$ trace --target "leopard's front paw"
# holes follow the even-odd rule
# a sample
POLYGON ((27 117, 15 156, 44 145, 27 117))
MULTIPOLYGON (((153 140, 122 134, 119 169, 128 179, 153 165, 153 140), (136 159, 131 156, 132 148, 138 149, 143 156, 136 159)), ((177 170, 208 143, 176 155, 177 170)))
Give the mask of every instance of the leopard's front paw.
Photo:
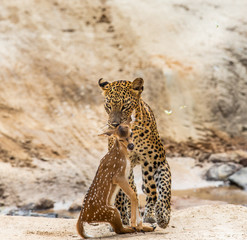
POLYGON ((149 214, 145 214, 143 220, 143 222, 148 223, 152 223, 150 224, 156 223, 156 220, 154 215, 149 214))

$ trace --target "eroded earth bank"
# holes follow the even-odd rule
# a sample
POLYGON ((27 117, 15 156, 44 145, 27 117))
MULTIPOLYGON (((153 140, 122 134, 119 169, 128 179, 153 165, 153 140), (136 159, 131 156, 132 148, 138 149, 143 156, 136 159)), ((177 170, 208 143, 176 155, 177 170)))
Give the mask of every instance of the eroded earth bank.
MULTIPOLYGON (((153 234, 124 236, 121 238, 212 239, 246 239, 246 193, 245 189, 246 177, 241 178, 241 185, 232 180, 232 175, 247 167, 247 103, 247 42, 246 1, 191 1, 145 0, 71 1, 59 0, 55 1, 2 0, 0 6, 0 212, 0 239, 12 239, 19 236, 19 239, 70 239, 77 238, 73 225, 76 220, 31 218, 3 216, 17 208, 26 210, 53 207, 53 212, 63 209, 67 210, 73 203, 78 205, 90 184, 100 160, 107 150, 107 140, 98 136, 106 127, 107 118, 103 105, 103 98, 97 83, 101 77, 110 81, 122 79, 132 80, 136 77, 142 77, 145 81, 143 99, 150 105, 155 114, 160 134, 166 148, 173 175, 173 216, 169 227, 164 230, 159 229, 153 234), (223 192, 214 186, 235 184, 224 192, 224 197, 218 196, 223 192), (209 191, 200 189, 211 186, 215 187, 209 191), (234 195, 236 199, 227 199, 230 193, 234 195), (232 203, 238 205, 226 205, 232 203)), ((99 228, 98 233, 109 236, 106 228, 99 228)), ((137 172, 136 182, 141 186, 141 177, 137 172)))

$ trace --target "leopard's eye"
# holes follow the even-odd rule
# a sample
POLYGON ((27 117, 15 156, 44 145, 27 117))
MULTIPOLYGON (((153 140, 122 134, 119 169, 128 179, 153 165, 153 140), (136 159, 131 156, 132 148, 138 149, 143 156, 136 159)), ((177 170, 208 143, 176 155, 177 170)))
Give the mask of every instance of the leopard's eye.
POLYGON ((105 103, 104 107, 105 107, 106 112, 109 114, 111 111, 111 105, 109 103, 105 103))
POLYGON ((111 109, 111 105, 109 103, 105 103, 105 107, 110 110, 111 109))
POLYGON ((130 109, 131 105, 132 104, 126 104, 122 106, 121 111, 125 111, 129 109, 130 109))

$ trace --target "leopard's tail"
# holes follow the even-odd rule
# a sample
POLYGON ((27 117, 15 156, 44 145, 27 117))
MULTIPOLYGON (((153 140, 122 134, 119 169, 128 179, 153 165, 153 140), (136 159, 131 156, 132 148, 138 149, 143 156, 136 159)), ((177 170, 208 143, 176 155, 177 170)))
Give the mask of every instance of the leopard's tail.
POLYGON ((166 228, 169 223, 170 219, 171 211, 171 174, 169 165, 167 161, 163 162, 165 163, 160 164, 157 170, 155 171, 154 178, 156 185, 156 189, 158 194, 158 198, 156 203, 155 206, 155 212, 157 223, 161 228, 166 228))

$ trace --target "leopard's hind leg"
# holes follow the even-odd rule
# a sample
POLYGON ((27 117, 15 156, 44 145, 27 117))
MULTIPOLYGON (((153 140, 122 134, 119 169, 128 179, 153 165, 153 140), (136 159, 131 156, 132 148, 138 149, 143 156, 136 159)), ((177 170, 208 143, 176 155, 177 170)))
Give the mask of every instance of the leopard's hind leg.
POLYGON ((155 172, 154 177, 158 193, 158 198, 155 207, 155 212, 156 218, 158 225, 162 228, 166 228, 170 220, 171 208, 171 174, 169 165, 167 161, 163 162, 165 163, 160 164, 155 172))

